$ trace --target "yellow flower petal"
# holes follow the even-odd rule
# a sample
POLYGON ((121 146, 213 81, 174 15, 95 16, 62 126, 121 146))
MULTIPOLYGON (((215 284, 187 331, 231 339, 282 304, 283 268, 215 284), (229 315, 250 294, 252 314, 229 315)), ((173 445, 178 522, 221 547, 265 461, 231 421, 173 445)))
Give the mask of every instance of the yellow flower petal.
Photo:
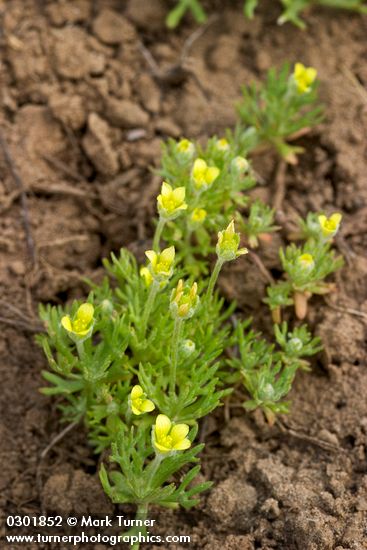
POLYGON ((171 451, 172 449, 169 447, 165 446, 161 444, 156 440, 154 442, 154 446, 160 451, 163 453, 166 453, 171 451))
POLYGON ((141 403, 140 410, 145 413, 153 411, 155 409, 155 405, 154 404, 151 400, 147 399, 146 399, 141 403))
POLYGON ((72 332, 72 326, 71 319, 69 315, 65 316, 63 316, 61 320, 61 324, 66 331, 72 332))
POLYGON ((76 314, 76 318, 79 320, 89 324, 92 321, 94 313, 94 308, 92 304, 88 303, 83 303, 78 309, 76 314))
POLYGON ((146 257, 147 257, 153 266, 154 267, 157 262, 157 254, 153 250, 149 250, 145 252, 146 257))
POLYGON ((174 445, 185 439, 187 435, 189 432, 189 426, 185 424, 177 424, 172 427, 170 434, 172 438, 172 441, 174 445))
POLYGON ((140 410, 140 409, 135 406, 133 401, 132 400, 130 404, 131 408, 131 409, 133 413, 133 414, 138 415, 140 415, 144 412, 140 410))
POLYGON ((342 218, 342 215, 339 213, 335 213, 331 215, 330 219, 337 227, 340 223, 342 218))
POLYGON ((199 158, 195 160, 192 171, 193 178, 197 178, 201 177, 206 170, 207 168, 207 164, 204 159, 199 158))
POLYGON ((171 426, 171 422, 169 418, 165 415, 161 414, 159 414, 156 420, 155 429, 156 441, 158 441, 167 436, 170 430, 171 426))
POLYGON ((191 447, 191 443, 189 439, 186 438, 182 440, 175 444, 174 444, 173 448, 176 450, 186 450, 191 447))
POLYGON ((162 261, 169 264, 170 265, 174 261, 175 255, 175 250, 174 246, 172 246, 170 247, 165 249, 161 252, 160 257, 160 261, 162 261))
POLYGON ((186 190, 185 187, 179 187, 173 190, 173 194, 174 198, 177 203, 181 204, 185 199, 186 190))
POLYGON ((132 388, 131 395, 131 399, 134 400, 142 396, 144 392, 143 393, 143 389, 140 385, 136 385, 132 388))
POLYGON ((220 171, 217 167, 208 167, 205 178, 208 184, 212 184, 219 175, 220 171))
POLYGON ((165 196, 169 196, 172 192, 172 188, 171 185, 166 182, 163 182, 162 185, 161 189, 161 193, 165 198, 165 196))

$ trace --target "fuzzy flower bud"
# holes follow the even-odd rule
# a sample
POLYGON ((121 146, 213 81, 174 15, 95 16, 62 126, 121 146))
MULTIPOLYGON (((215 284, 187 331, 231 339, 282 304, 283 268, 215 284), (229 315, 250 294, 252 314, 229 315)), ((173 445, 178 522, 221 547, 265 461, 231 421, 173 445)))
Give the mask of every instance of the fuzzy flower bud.
POLYGON ((314 260, 311 254, 307 253, 304 253, 298 257, 298 263, 301 268, 306 272, 310 272, 314 269, 315 265, 314 260))
POLYGON ((176 150, 178 154, 178 156, 184 160, 189 160, 194 156, 195 152, 195 146, 192 142, 187 139, 184 138, 179 141, 176 145, 176 150))
POLYGON ((340 223, 343 216, 339 213, 334 213, 328 218, 324 215, 318 216, 318 220, 321 228, 322 233, 325 238, 331 238, 335 236, 339 229, 340 223))
POLYGON ((94 308, 92 304, 88 303, 83 303, 78 309, 73 319, 69 315, 63 316, 61 320, 61 324, 68 333, 70 337, 74 339, 81 340, 86 338, 90 336, 92 332, 94 323, 94 308))
POLYGON ((158 210, 161 218, 168 220, 174 220, 180 215, 181 211, 187 209, 187 205, 185 202, 185 187, 180 187, 173 189, 167 182, 163 182, 161 189, 161 194, 157 196, 158 210))
POLYGON ((151 400, 147 399, 142 387, 139 385, 135 385, 132 389, 129 398, 129 405, 132 412, 136 415, 140 415, 149 412, 153 411, 155 409, 155 405, 151 400))
POLYGON ((228 143, 227 139, 223 138, 216 140, 215 146, 217 150, 223 153, 229 151, 230 147, 229 143, 228 143))
POLYGON ((296 84, 298 93, 302 94, 311 92, 312 85, 316 79, 317 75, 316 69, 312 67, 306 67, 301 63, 296 63, 294 68, 293 77, 295 84, 296 84))
POLYGON ((287 345, 287 351, 292 354, 297 353, 301 351, 303 347, 303 344, 300 338, 296 337, 294 337, 290 339, 287 345))
POLYGON ((208 166, 205 159, 197 158, 194 163, 191 174, 192 180, 196 189, 199 191, 209 188, 218 177, 220 173, 219 167, 212 166, 208 166))
POLYGON ((231 169, 232 173, 239 176, 245 174, 249 169, 249 163, 245 158, 241 156, 237 156, 232 160, 231 165, 231 169))
POLYGON ((187 436, 189 432, 189 426, 185 424, 179 424, 173 425, 170 419, 166 415, 160 414, 157 417, 156 422, 152 430, 152 442, 155 449, 158 454, 175 454, 176 451, 182 451, 188 449, 191 445, 191 443, 187 436))
POLYGON ((191 340, 189 339, 185 339, 181 344, 181 345, 180 349, 184 357, 188 357, 192 355, 195 351, 196 347, 195 343, 191 340))
POLYGON ((145 254, 149 260, 149 264, 148 268, 153 279, 159 282, 161 282, 169 279, 173 272, 173 267, 175 255, 175 248, 172 246, 158 253, 152 250, 146 251, 145 254))
POLYGON ((197 283, 193 283, 191 287, 185 287, 182 279, 180 279, 177 285, 176 289, 173 290, 171 296, 170 308, 173 318, 187 319, 193 316, 197 307, 199 303, 199 298, 197 294, 197 283))
POLYGON ((249 253, 246 248, 239 249, 240 239, 240 235, 235 232, 234 221, 232 220, 226 229, 222 231, 218 232, 218 241, 216 247, 216 251, 218 258, 224 261, 230 261, 236 259, 238 256, 249 253))

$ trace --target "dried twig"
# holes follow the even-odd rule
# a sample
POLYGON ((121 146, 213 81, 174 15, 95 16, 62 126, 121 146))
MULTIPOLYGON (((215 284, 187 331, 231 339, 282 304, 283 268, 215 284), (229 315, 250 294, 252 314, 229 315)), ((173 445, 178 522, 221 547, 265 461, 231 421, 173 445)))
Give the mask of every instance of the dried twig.
POLYGON ((2 323, 24 331, 27 332, 35 333, 46 332, 43 326, 33 326, 23 321, 10 319, 0 316, 0 323, 2 323))
POLYGON ((287 164, 284 159, 280 159, 278 165, 275 177, 275 192, 274 196, 273 207, 275 210, 277 212, 282 210, 282 205, 285 197, 286 185, 286 177, 285 179, 286 173, 287 164))
POLYGON ((208 20, 206 24, 191 33, 184 43, 178 61, 172 64, 165 69, 161 69, 151 53, 142 42, 139 42, 139 48, 148 65, 155 80, 162 85, 177 85, 185 81, 188 77, 192 77, 207 100, 210 100, 207 92, 202 85, 196 74, 187 67, 185 63, 190 51, 194 44, 218 18, 217 16, 213 16, 208 20))
POLYGON ((343 313, 348 313, 348 314, 363 318, 363 319, 367 320, 367 313, 361 311, 356 309, 342 306, 339 306, 334 304, 324 295, 323 297, 325 302, 330 308, 343 313))
POLYGON ((282 433, 304 442, 318 447, 323 449, 327 451, 336 452, 340 452, 343 450, 337 445, 335 445, 329 442, 297 431, 287 426, 277 417, 276 423, 282 433))
POLYGON ((76 181, 81 182, 86 181, 81 176, 70 167, 68 166, 63 162, 49 155, 43 153, 42 158, 49 164, 54 168, 55 168, 64 174, 68 176, 76 181))
POLYGON ((28 202, 25 187, 18 170, 15 164, 9 149, 2 132, 0 128, 0 146, 3 152, 7 164, 18 189, 20 193, 22 217, 23 225, 26 237, 27 250, 33 266, 36 264, 37 257, 36 250, 31 228, 28 207, 28 202))
POLYGON ((269 271, 264 264, 261 259, 254 251, 250 250, 249 251, 248 253, 250 258, 251 258, 258 268, 260 272, 264 275, 265 279, 272 285, 275 283, 274 279, 269 271))
POLYGON ((75 421, 65 427, 60 433, 56 435, 42 452, 39 459, 43 460, 52 448, 60 441, 73 429, 79 424, 79 421, 75 421))

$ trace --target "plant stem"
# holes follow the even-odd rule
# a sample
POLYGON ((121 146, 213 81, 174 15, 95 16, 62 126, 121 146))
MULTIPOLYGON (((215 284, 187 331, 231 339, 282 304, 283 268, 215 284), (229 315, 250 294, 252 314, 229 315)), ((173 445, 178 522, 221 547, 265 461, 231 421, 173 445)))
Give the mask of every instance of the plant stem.
MULTIPOLYGON (((140 503, 138 506, 136 514, 135 519, 138 519, 144 522, 147 518, 148 510, 148 503, 140 503)), ((131 546, 132 550, 139 550, 140 546, 140 542, 136 542, 131 546)), ((147 527, 143 526, 139 528, 138 529, 139 533, 144 534, 145 536, 146 532, 146 528, 147 527)))
POLYGON ((212 299, 214 288, 216 283, 221 269, 224 263, 223 259, 218 258, 216 262, 215 266, 210 278, 208 287, 206 295, 206 300, 208 301, 212 299))
POLYGON ((155 232, 153 242, 153 249, 156 253, 159 249, 159 245, 162 232, 165 225, 166 221, 164 218, 160 217, 155 232))
POLYGON ((81 361, 84 359, 85 353, 84 346, 84 342, 81 340, 76 340, 76 346, 79 357, 81 361))
POLYGON ((175 393, 176 379, 176 375, 178 359, 178 355, 180 339, 182 324, 183 320, 176 316, 172 338, 171 359, 170 384, 170 392, 172 395, 175 393))
POLYGON ((145 306, 142 319, 142 336, 145 337, 148 322, 152 308, 154 304, 155 298, 159 289, 159 283, 155 280, 154 279, 150 287, 148 297, 145 306))

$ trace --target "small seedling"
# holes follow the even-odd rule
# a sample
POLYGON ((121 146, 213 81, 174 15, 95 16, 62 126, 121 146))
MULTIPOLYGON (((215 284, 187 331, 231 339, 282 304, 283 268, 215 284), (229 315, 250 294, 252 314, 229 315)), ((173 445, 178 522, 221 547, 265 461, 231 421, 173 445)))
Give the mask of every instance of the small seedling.
MULTIPOLYGON (((304 30, 306 26, 300 15, 308 9, 314 6, 323 6, 338 9, 343 9, 363 14, 367 13, 367 6, 364 0, 279 0, 283 8, 283 12, 278 19, 279 24, 290 22, 304 30)), ((251 19, 260 0, 245 0, 244 7, 244 14, 251 19)))
POLYGON ((294 165, 297 161, 297 155, 303 151, 301 147, 290 145, 289 141, 306 132, 322 120, 322 107, 316 104, 318 83, 316 78, 317 74, 315 69, 311 67, 307 68, 300 63, 296 63, 292 73, 289 64, 285 64, 278 72, 273 68, 268 71, 266 82, 261 85, 253 84, 242 89, 243 99, 237 106, 238 112, 246 131, 250 128, 256 137, 257 146, 261 147, 265 145, 274 147, 282 158, 294 165))
POLYGON ((284 250, 279 250, 280 257, 285 276, 285 280, 270 286, 267 290, 268 297, 264 300, 271 308, 274 322, 279 323, 281 318, 281 308, 294 304, 296 314, 299 319, 304 319, 307 313, 307 303, 313 294, 326 294, 335 289, 334 284, 325 281, 328 275, 338 270, 343 264, 342 258, 336 257, 332 245, 332 240, 339 228, 341 217, 340 213, 335 213, 329 219, 325 215, 309 214, 305 223, 301 221, 299 235, 306 237, 306 241, 301 247, 293 243, 284 250))

